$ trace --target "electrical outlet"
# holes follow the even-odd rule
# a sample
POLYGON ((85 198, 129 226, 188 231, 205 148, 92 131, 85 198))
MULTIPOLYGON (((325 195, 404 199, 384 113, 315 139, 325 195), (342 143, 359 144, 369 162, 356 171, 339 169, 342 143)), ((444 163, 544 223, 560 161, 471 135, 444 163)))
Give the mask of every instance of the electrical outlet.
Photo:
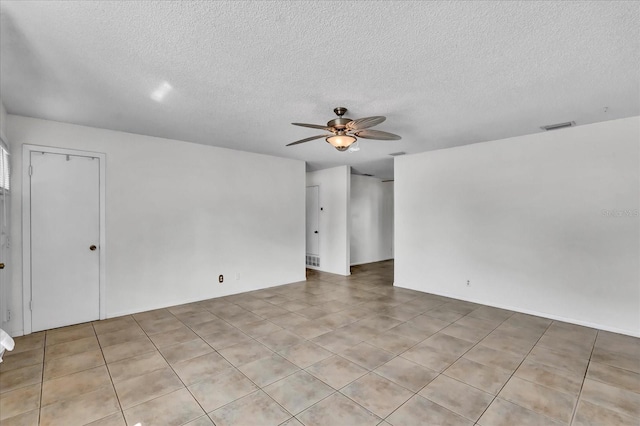
POLYGON ((467 286, 470 286, 470 280, 467 280, 467 286))
POLYGON ((11 311, 9 308, 6 313, 6 322, 10 322, 11 320, 11 311))
POLYGON ((220 274, 218 278, 219 282, 219 283, 223 283, 224 281, 224 277, 221 273, 221 276, 220 274))

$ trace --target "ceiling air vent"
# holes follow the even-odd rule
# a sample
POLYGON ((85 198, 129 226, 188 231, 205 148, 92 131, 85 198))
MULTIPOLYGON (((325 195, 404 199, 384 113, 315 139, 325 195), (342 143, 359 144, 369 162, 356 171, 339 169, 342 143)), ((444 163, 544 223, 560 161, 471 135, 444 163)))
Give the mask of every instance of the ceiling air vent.
POLYGON ((560 129, 575 126, 576 124, 573 120, 569 122, 559 123, 550 125, 542 126, 540 128, 547 131, 560 129))
POLYGON ((397 156, 401 156, 406 154, 406 152, 397 152, 393 153, 389 154, 389 155, 394 157, 397 156))

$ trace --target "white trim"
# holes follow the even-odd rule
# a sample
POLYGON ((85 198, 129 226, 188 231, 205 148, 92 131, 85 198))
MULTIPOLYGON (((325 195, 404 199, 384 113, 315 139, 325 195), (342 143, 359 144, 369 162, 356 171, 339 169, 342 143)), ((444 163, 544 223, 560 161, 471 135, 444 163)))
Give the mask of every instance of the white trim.
POLYGON ((93 157, 99 159, 99 248, 99 319, 106 319, 106 196, 106 153, 57 148, 37 145, 24 144, 22 156, 22 236, 23 248, 22 252, 23 262, 23 276, 22 280, 23 300, 23 328, 24 334, 30 334, 32 330, 32 319, 30 306, 31 296, 31 232, 30 214, 31 206, 30 179, 29 175, 31 152, 43 152, 57 154, 93 157))
POLYGON ((19 337, 24 335, 23 330, 15 330, 13 331, 5 330, 11 337, 16 338, 14 337, 19 337))
MULTIPOLYGON (((9 289, 12 288, 11 283, 11 269, 6 269, 2 272, 3 274, 4 282, 0 282, 0 326, 7 326, 8 322, 5 322, 9 308, 9 289)), ((4 188, 0 188, 0 197, 5 197, 4 202, 5 213, 9 216, 4 218, 9 223, 8 236, 10 242, 11 216, 10 209, 7 208, 7 202, 10 202, 11 190, 5 190, 4 188)), ((9 187, 11 187, 11 175, 12 167, 11 162, 12 160, 10 151, 3 134, 0 134, 0 147, 8 153, 9 159, 9 187)), ((11 267, 10 258, 10 254, 11 250, 8 244, 2 254, 4 258, 2 260, 7 266, 11 267)), ((0 177, 1 181, 4 177, 0 177)))
POLYGON ((428 294, 432 294, 436 295, 483 305, 512 311, 564 322, 615 333, 627 335, 635 337, 640 337, 640 332, 636 332, 629 330, 617 328, 591 322, 574 319, 537 311, 525 309, 508 305, 498 304, 492 303, 490 304, 482 300, 470 298, 463 298, 442 292, 428 292, 407 286, 399 285, 394 281, 394 287, 417 291, 428 294))
MULTIPOLYGON (((168 305, 163 303, 158 304, 154 305, 149 305, 145 307, 141 308, 128 309, 116 312, 110 313, 107 319, 115 318, 127 315, 131 315, 162 309, 166 309, 177 306, 200 302, 212 299, 206 299, 194 298, 196 299, 185 299, 181 301, 175 301, 168 305)), ((213 299, 225 297, 240 293, 233 293, 231 294, 217 297, 213 299)))
MULTIPOLYGON (((320 230, 321 214, 320 191, 320 184, 314 185, 305 186, 305 239, 306 237, 306 232, 308 224, 306 222, 306 191, 310 188, 317 187, 317 229, 318 232, 322 232, 321 228, 320 230)), ((309 255, 316 256, 320 259, 320 252, 321 254, 320 245, 321 245, 320 236, 323 234, 319 234, 318 239, 318 254, 306 253, 306 240, 305 243, 305 255, 309 255)), ((306 267, 306 261, 305 264, 306 267)))
POLYGON ((222 299, 226 297, 257 291, 279 287, 294 284, 302 283, 306 281, 306 277, 301 280, 293 281, 287 283, 270 285, 267 287, 262 287, 253 289, 234 292, 205 299, 199 298, 195 298, 185 299, 181 301, 174 301, 169 304, 159 303, 161 304, 152 305, 142 308, 129 309, 108 314, 108 319, 114 318, 127 315, 131 315, 141 313, 162 309, 167 309, 172 307, 218 299, 222 299))
POLYGON ((368 264, 373 263, 383 262, 391 260, 394 260, 394 257, 389 257, 389 258, 377 260, 366 261, 354 263, 351 263, 350 267, 351 266, 355 266, 368 264))
POLYGON ((346 185, 347 189, 346 200, 346 245, 345 249, 346 257, 345 268, 346 266, 345 276, 351 276, 351 227, 352 223, 351 206, 351 166, 346 166, 346 185))

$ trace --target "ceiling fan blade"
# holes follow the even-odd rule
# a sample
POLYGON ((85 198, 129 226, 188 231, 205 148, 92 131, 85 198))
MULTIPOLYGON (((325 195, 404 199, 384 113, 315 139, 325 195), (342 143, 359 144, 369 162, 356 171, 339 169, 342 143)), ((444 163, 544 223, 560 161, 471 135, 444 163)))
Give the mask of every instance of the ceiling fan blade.
POLYGON ((399 140, 402 138, 398 135, 378 130, 364 130, 356 132, 355 131, 355 135, 360 138, 368 139, 383 140, 399 140))
POLYGON ((332 128, 330 128, 325 125, 319 125, 303 123, 290 123, 293 125, 311 128, 318 129, 326 130, 330 130, 332 128))
POLYGON ((329 134, 325 135, 318 135, 310 137, 300 140, 287 144, 286 146, 290 146, 307 142, 317 139, 324 138, 332 136, 332 134, 329 134))
POLYGON ((346 125, 347 129, 353 131, 366 129, 372 127, 381 123, 385 121, 387 117, 381 116, 373 116, 371 117, 367 117, 359 119, 353 120, 346 125))

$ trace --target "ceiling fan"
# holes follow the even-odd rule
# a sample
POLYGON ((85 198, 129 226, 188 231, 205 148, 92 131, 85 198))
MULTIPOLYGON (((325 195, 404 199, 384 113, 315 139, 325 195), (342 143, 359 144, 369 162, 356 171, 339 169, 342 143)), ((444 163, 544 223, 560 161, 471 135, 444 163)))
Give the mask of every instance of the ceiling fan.
POLYGON ((352 120, 342 116, 347 112, 347 108, 343 107, 336 107, 333 112, 339 117, 329 121, 326 125, 318 125, 302 123, 292 123, 293 125, 325 130, 331 134, 323 134, 310 137, 287 144, 286 146, 291 146, 311 141, 316 139, 325 138, 327 142, 333 146, 339 151, 347 151, 357 140, 357 138, 381 140, 401 140, 400 136, 387 132, 376 130, 369 130, 369 128, 377 125, 385 121, 387 117, 381 116, 375 116, 352 120))

